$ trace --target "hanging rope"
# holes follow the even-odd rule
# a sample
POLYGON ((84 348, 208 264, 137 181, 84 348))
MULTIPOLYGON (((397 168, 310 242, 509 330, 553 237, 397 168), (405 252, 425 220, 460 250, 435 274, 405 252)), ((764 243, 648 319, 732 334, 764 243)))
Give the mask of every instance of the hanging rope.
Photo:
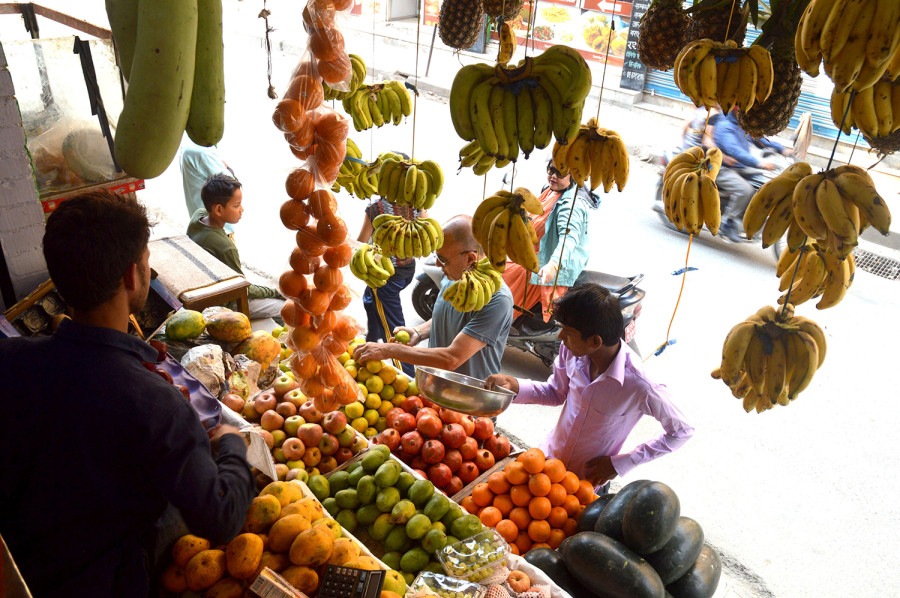
POLYGON ((277 99, 277 94, 272 83, 273 66, 270 33, 275 30, 269 25, 268 18, 272 13, 266 9, 266 0, 263 0, 263 8, 257 17, 264 19, 265 31, 265 44, 267 59, 267 82, 268 80, 267 96, 271 99, 277 99))
MULTIPOLYGON (((375 299, 376 308, 380 318, 385 333, 386 341, 388 342, 392 342, 394 338, 393 333, 389 328, 384 311, 383 306, 378 296, 377 289, 372 288, 373 295, 375 299)), ((392 360, 398 371, 402 371, 402 366, 399 360, 395 358, 392 360)))
POLYGON ((615 15, 618 0, 614 0, 613 9, 613 17, 611 20, 611 28, 608 36, 606 53, 604 60, 604 64, 599 92, 597 114, 597 119, 599 120, 600 109, 605 81, 606 74, 609 61, 609 56, 613 35, 615 31, 615 15))
MULTIPOLYGON (((412 115, 413 119, 412 136, 412 144, 410 158, 411 162, 414 158, 415 154, 415 150, 417 114, 418 84, 420 41, 421 19, 417 18, 416 37, 415 72, 415 85, 413 90, 413 108, 412 115)), ((422 10, 424 11, 424 6, 422 10)))

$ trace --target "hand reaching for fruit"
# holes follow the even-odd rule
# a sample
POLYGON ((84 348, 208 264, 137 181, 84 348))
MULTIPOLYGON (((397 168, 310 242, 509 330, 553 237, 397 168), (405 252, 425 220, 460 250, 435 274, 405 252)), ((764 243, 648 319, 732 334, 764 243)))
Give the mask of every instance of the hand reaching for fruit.
POLYGON ((364 364, 371 361, 381 361, 390 357, 387 353, 385 344, 381 343, 376 343, 368 342, 360 345, 354 350, 353 359, 360 364, 364 364))

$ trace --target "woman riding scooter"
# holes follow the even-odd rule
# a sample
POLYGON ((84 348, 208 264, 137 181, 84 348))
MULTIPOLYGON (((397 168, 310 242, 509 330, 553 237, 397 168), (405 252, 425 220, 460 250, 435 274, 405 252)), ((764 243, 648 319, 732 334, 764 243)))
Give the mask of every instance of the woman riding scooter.
MULTIPOLYGON (((549 307, 556 298, 560 297, 572 286, 587 264, 589 256, 588 230, 589 226, 589 210, 599 208, 599 198, 584 187, 579 187, 572 179, 570 174, 562 175, 550 161, 547 166, 548 184, 539 196, 544 214, 533 217, 532 224, 539 240, 538 257, 540 268, 539 273, 531 274, 526 286, 526 270, 521 266, 508 260, 503 276, 512 293, 516 305, 528 310, 538 305, 549 307)), ((549 321, 550 314, 542 308, 543 322, 549 321)))

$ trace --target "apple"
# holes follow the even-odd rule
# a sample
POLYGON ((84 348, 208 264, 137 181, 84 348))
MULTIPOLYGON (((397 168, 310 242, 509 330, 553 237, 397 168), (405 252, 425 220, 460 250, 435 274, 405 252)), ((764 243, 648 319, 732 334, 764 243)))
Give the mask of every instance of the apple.
POLYGON ((344 429, 340 433, 336 434, 337 439, 340 447, 348 448, 352 446, 355 441, 357 437, 355 429, 350 426, 345 425, 344 429))
POLYGON ((427 471, 427 478, 438 488, 443 488, 448 485, 453 476, 449 468, 444 463, 438 463, 430 466, 427 471))
POLYGON ((470 435, 480 441, 484 441, 494 435, 494 425, 492 419, 485 417, 480 417, 475 419, 474 424, 474 432, 470 435))
POLYGON ((402 408, 398 407, 394 407, 388 411, 385 415, 386 421, 388 427, 393 427, 393 424, 397 417, 406 412, 402 408))
POLYGON ((284 418, 288 418, 297 414, 297 407, 289 402, 281 402, 276 406, 275 411, 284 418))
POLYGON ((418 431, 413 430, 401 435, 401 446, 404 452, 415 455, 419 454, 424 443, 422 436, 418 431))
POLYGON ((463 416, 463 414, 459 412, 445 408, 441 408, 439 414, 442 421, 446 424, 459 424, 463 416))
POLYGON ((329 456, 322 459, 318 465, 319 473, 326 473, 331 471, 336 468, 338 464, 334 456, 329 456))
POLYGON ((274 438, 269 431, 263 428, 259 427, 254 427, 254 429, 263 439, 270 450, 274 449, 274 438))
POLYGON ((475 428, 475 418, 470 415, 465 415, 461 418, 460 423, 463 427, 466 435, 468 436, 472 436, 474 432, 475 428))
POLYGON ((414 416, 409 413, 405 413, 396 417, 391 427, 397 430, 402 435, 412 431, 416 430, 416 425, 414 416))
POLYGON ((445 455, 445 447, 440 441, 433 439, 428 439, 423 445, 421 455, 424 461, 429 464, 436 464, 441 462, 445 455))
POLYGON ((312 423, 305 423, 298 428, 297 437, 301 439, 307 448, 313 447, 317 447, 323 436, 323 430, 318 424, 312 423))
POLYGON ((288 436, 295 437, 301 425, 306 423, 305 419, 302 416, 294 415, 286 418, 283 425, 283 429, 288 436))
POLYGON ((278 400, 282 400, 286 393, 299 388, 300 384, 295 380, 286 374, 283 374, 275 379, 272 388, 275 396, 278 400))
POLYGON ((415 415, 419 410, 423 408, 422 402, 420 398, 416 396, 409 396, 401 402, 401 408, 406 412, 415 415))
POLYGON ((488 438, 484 442, 484 448, 492 453, 496 461, 507 457, 511 451, 511 445, 509 440, 498 433, 488 438))
POLYGON ((261 417, 260 424, 264 429, 270 432, 277 429, 281 429, 285 419, 275 411, 270 409, 264 412, 261 417))
POLYGON ((347 422, 346 415, 339 411, 333 411, 324 415, 322 422, 322 427, 328 432, 335 435, 340 434, 347 426, 347 422))
POLYGON ((358 454, 361 451, 367 447, 368 442, 362 435, 358 435, 350 449, 354 454, 358 454))
POLYGON ((414 456, 409 463, 410 467, 414 469, 427 470, 429 463, 422 458, 421 453, 414 456))
POLYGON ((459 448, 463 460, 474 460, 478 450, 478 441, 471 437, 467 437, 464 442, 459 448))
POLYGON ((254 405, 257 412, 261 415, 269 410, 274 410, 277 403, 277 400, 272 392, 266 391, 256 396, 254 400, 254 405))
POLYGON ((425 407, 419 410, 416 414, 416 419, 417 423, 423 417, 427 415, 433 415, 439 418, 439 415, 437 411, 431 408, 425 407))
POLYGON ((443 425, 440 419, 437 415, 427 414, 421 418, 417 418, 416 428, 425 438, 436 438, 441 435, 441 431, 443 425))
POLYGON ((298 414, 302 416, 307 422, 318 424, 323 418, 322 414, 315 406, 314 402, 309 399, 298 408, 298 414))
POLYGON ((291 470, 296 469, 300 469, 305 471, 306 465, 302 460, 298 459, 296 460, 288 460, 286 463, 291 470))
POLYGON ((282 448, 275 448, 272 452, 272 456, 276 463, 286 463, 288 460, 282 448))
POLYGON ((254 422, 259 420, 260 415, 255 408, 255 404, 253 400, 248 400, 245 404, 242 410, 242 415, 247 421, 254 422))
POLYGON ((340 447, 337 438, 333 435, 329 433, 324 433, 318 444, 318 447, 323 456, 332 456, 340 447))
POLYGON ((476 464, 472 461, 464 461, 461 465, 459 470, 457 473, 464 484, 468 484, 475 480, 480 474, 480 472, 476 464))
POLYGON ((514 570, 509 573, 506 582, 513 591, 518 594, 528 591, 531 586, 531 581, 528 575, 522 571, 514 570))
POLYGON ((285 477, 285 481, 291 481, 296 479, 305 483, 308 482, 309 477, 307 472, 303 469, 297 468, 289 469, 289 470, 285 477))
POLYGON ((456 494, 462 490, 465 485, 461 479, 457 476, 453 475, 446 486, 441 490, 444 490, 448 496, 452 496, 456 494))
POLYGON ((475 461, 474 461, 479 470, 483 472, 493 467, 495 463, 495 459, 492 453, 484 448, 476 452, 475 461))
POLYGON ((309 468, 315 467, 321 462, 322 456, 320 451, 317 446, 307 447, 307 449, 302 458, 303 463, 309 468))
POLYGON ((221 402, 233 411, 237 413, 242 413, 245 405, 244 399, 238 395, 233 393, 227 393, 222 397, 221 402))
POLYGON ((295 406, 298 410, 308 399, 299 388, 297 388, 285 394, 283 398, 283 402, 289 402, 295 406))
POLYGON ((458 423, 449 423, 441 429, 440 439, 446 447, 452 449, 459 448, 466 442, 467 438, 465 431, 462 425, 458 423))
POLYGON ((287 436, 283 429, 277 429, 270 432, 273 437, 274 441, 274 447, 281 447, 286 440, 287 436))
POLYGON ((306 450, 306 446, 300 438, 293 437, 286 440, 282 446, 281 449, 287 460, 292 461, 298 460, 302 458, 306 450))
POLYGON ((282 463, 275 464, 275 470, 278 480, 284 481, 289 470, 286 464, 282 463))
POLYGON ((451 472, 455 474, 459 469, 463 461, 461 453, 457 449, 445 450, 445 455, 443 461, 449 468, 451 472))
POLYGON ((401 436, 397 430, 393 428, 387 428, 375 437, 374 442, 378 444, 382 444, 388 447, 391 452, 396 452, 400 446, 401 440, 401 436))
POLYGON ((334 456, 338 464, 342 464, 349 460, 354 456, 351 450, 345 447, 340 447, 334 456))

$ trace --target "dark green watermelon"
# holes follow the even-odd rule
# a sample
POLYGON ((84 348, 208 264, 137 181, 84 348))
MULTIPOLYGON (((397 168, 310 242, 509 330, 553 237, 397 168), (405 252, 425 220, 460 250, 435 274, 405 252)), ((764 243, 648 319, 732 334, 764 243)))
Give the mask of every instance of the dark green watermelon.
POLYGON ((542 547, 529 550, 523 557, 527 562, 544 572, 556 584, 575 598, 595 598, 569 571, 561 553, 551 549, 542 547))
POLYGON ((567 568, 572 574, 587 590, 605 598, 664 598, 665 587, 655 570, 645 560, 622 543, 607 536, 594 532, 582 532, 573 535, 563 554, 567 568))
POLYGON ((650 482, 639 489, 626 506, 622 522, 622 530, 624 543, 638 554, 647 555, 660 550, 673 535, 680 516, 680 502, 674 491, 662 482, 650 482))
POLYGON ((603 534, 619 541, 623 540, 622 524, 624 517, 624 513, 628 503, 638 490, 645 485, 651 482, 648 480, 638 480, 628 484, 615 494, 600 514, 595 523, 593 531, 603 534))
POLYGON ((644 557, 657 572, 664 584, 669 584, 681 577, 688 571, 697 559, 703 547, 704 534, 702 528, 695 520, 685 517, 680 517, 673 535, 663 548, 658 551, 644 557))
POLYGON ((600 514, 615 494, 609 493, 601 496, 587 505, 578 517, 577 524, 577 531, 593 531, 596 521, 600 514))
POLYGON ((716 591, 721 574, 722 566, 721 560, 717 552, 708 545, 704 544, 699 556, 695 562, 685 574, 674 582, 666 586, 666 590, 675 598, 711 598, 716 591))

